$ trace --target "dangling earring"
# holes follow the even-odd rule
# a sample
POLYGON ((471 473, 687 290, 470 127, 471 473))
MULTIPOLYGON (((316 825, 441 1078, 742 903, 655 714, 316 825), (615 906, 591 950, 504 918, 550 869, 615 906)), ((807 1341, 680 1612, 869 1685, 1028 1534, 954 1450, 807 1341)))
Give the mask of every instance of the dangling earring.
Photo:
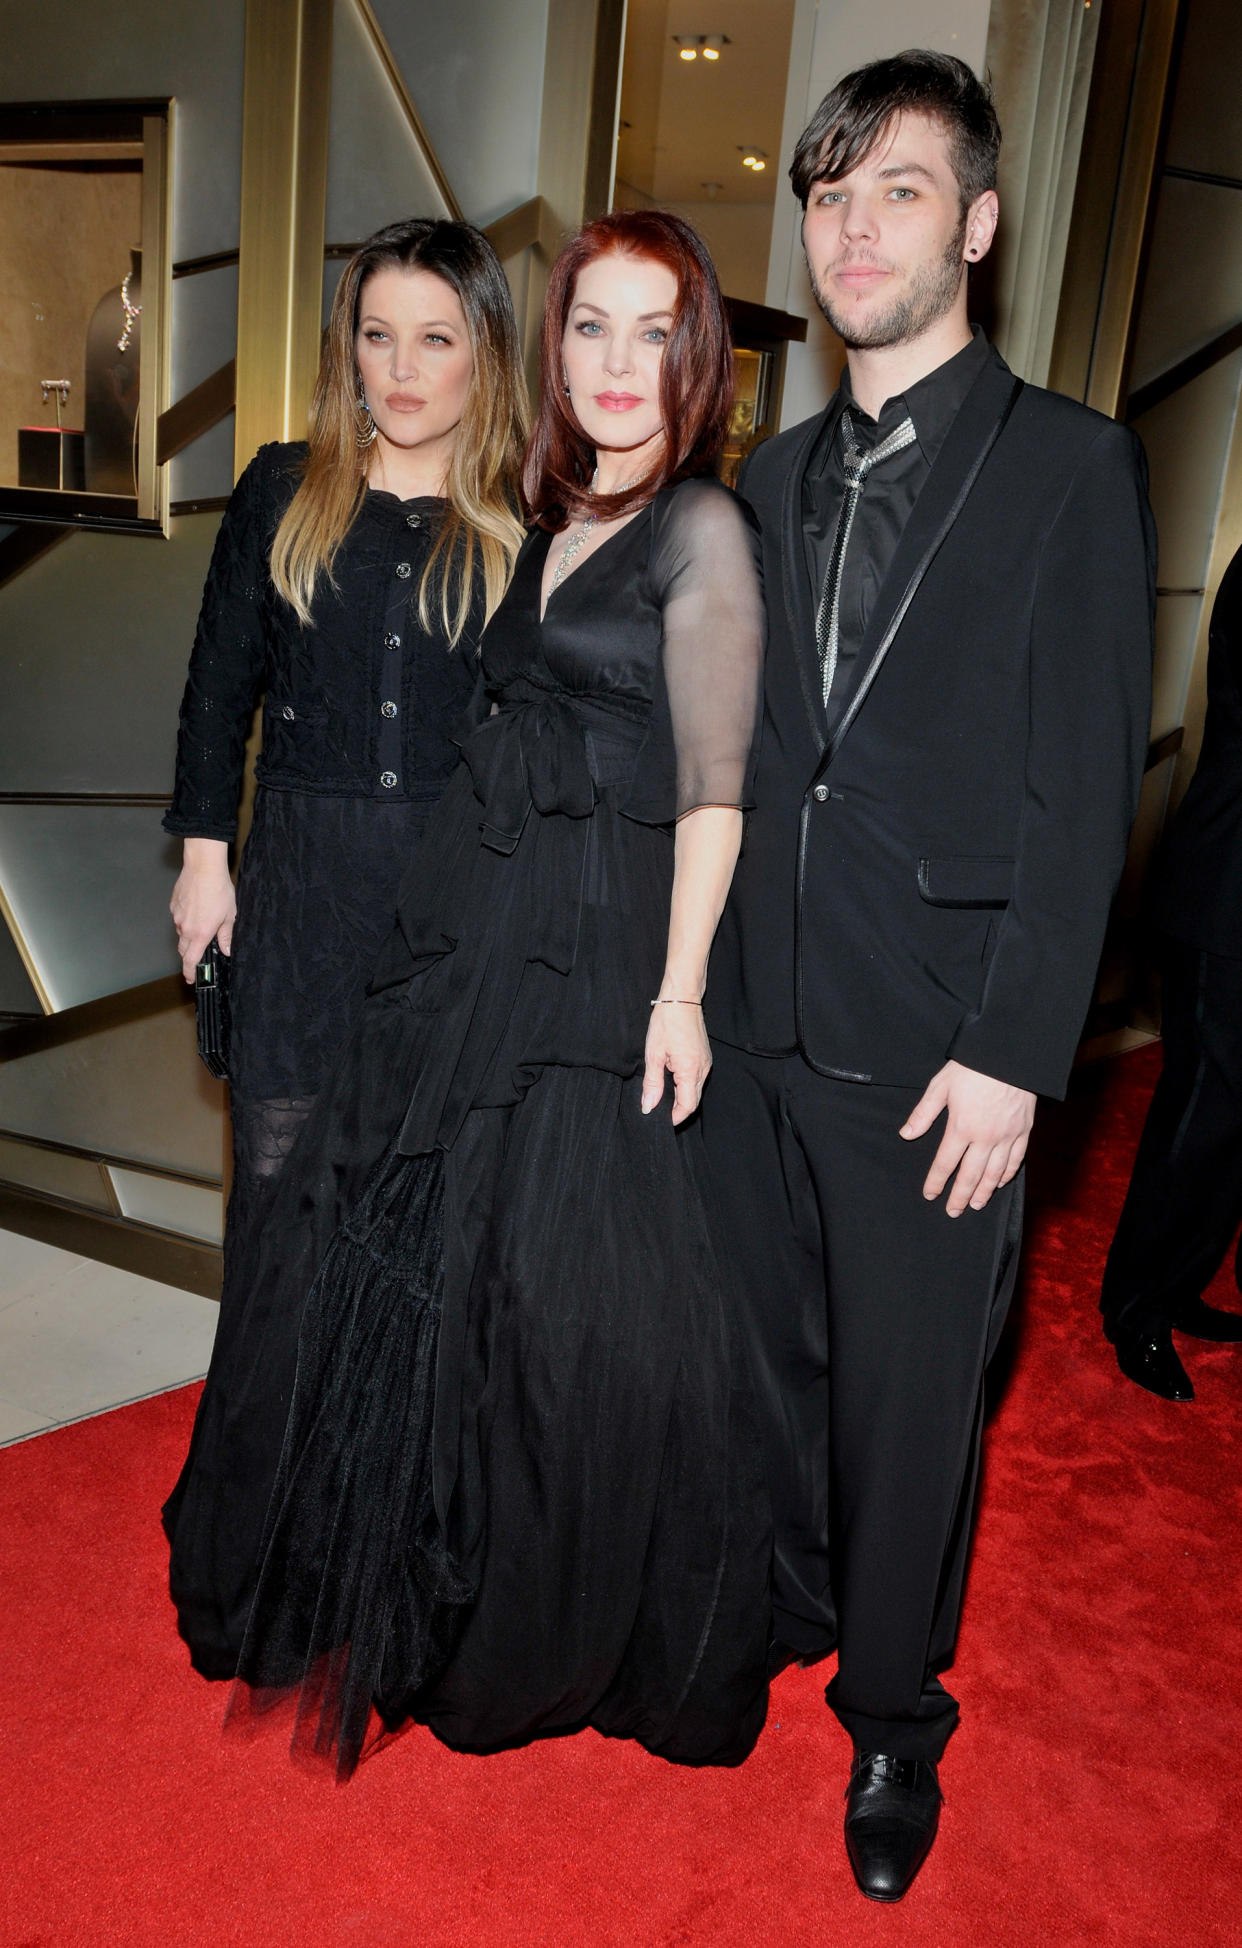
POLYGON ((364 387, 360 377, 356 405, 356 443, 359 449, 365 449, 372 445, 376 438, 378 430, 366 399, 364 387))
POLYGON ((567 373, 563 368, 562 379, 562 391, 568 397, 570 393, 570 384, 568 378, 567 373))

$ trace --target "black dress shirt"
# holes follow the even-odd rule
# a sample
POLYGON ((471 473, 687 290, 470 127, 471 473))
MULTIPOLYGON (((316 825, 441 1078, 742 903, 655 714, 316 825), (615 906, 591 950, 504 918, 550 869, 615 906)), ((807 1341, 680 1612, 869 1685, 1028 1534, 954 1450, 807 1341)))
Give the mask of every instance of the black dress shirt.
POLYGON ((483 608, 481 590, 458 646, 451 648, 432 599, 432 629, 420 627, 418 587, 443 517, 445 502, 431 498, 404 500, 370 489, 337 555, 332 578, 320 575, 307 628, 270 582, 269 561, 273 537, 298 483, 306 448, 300 443, 265 445, 245 470, 225 512, 213 552, 181 709, 174 792, 163 828, 173 834, 232 840, 235 835, 246 745, 257 697, 265 692, 262 748, 255 775, 263 786, 322 795, 374 798, 385 802, 436 797, 460 758, 451 737, 475 692, 483 608))
MULTIPOLYGON (((840 387, 850 415, 856 444, 865 451, 876 447, 910 416, 917 436, 913 443, 877 466, 866 480, 854 520, 841 577, 838 654, 824 729, 830 733, 846 708, 857 679, 857 656, 871 610, 907 520, 953 420, 989 355, 988 341, 976 326, 970 344, 904 393, 885 401, 876 420, 855 404, 847 366, 840 387)), ((811 453, 803 488, 803 524, 807 562, 816 610, 822 593, 844 493, 844 430, 839 417, 830 440, 827 427, 811 453)))

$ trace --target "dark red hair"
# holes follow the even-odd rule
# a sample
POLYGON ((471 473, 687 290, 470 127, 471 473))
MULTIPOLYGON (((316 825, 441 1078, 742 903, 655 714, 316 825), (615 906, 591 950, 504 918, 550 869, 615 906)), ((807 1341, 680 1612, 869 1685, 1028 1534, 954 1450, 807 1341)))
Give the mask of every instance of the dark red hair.
POLYGON ((563 338, 579 274, 590 263, 609 254, 650 259, 671 270, 677 281, 676 309, 661 363, 660 404, 665 437, 659 460, 649 473, 623 494, 592 498, 591 507, 605 520, 638 510, 661 488, 685 477, 713 471, 727 431, 733 401, 734 373, 728 320, 711 256, 695 229, 678 217, 662 210, 617 210, 586 224, 560 253, 551 272, 542 328, 540 404, 523 467, 523 490, 531 516, 539 525, 558 531, 585 501, 594 464, 594 450, 563 391, 563 338))

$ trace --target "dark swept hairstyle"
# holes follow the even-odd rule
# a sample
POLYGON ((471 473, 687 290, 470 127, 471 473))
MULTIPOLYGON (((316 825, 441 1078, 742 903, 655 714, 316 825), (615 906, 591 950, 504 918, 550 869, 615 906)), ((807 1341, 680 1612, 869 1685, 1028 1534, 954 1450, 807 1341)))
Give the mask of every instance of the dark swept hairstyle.
POLYGON ((595 452, 563 389, 563 339, 580 271, 595 260, 611 255, 650 259, 668 268, 678 281, 673 321, 664 349, 660 377, 660 405, 665 437, 659 459, 645 476, 621 494, 591 497, 590 508, 605 520, 639 510, 663 487, 686 477, 712 471, 723 445, 732 409, 734 374, 729 324, 715 269, 705 244, 691 226, 666 210, 617 210, 590 221, 565 245, 551 272, 542 328, 540 404, 524 462, 523 489, 532 519, 556 532, 587 502, 595 452))
POLYGON ((844 76, 825 97, 798 141, 789 173, 793 188, 805 210, 813 183, 838 180, 862 163, 880 140, 894 117, 903 112, 923 114, 941 124, 948 138, 950 158, 959 187, 963 214, 981 193, 995 188, 1001 134, 990 88, 959 58, 932 50, 914 49, 870 63, 844 76))
POLYGON ((434 273, 456 292, 466 319, 474 370, 445 485, 448 510, 417 591, 420 622, 429 629, 434 605, 454 646, 462 635, 479 581, 489 618, 505 590, 523 535, 518 506, 518 478, 529 413, 511 297, 501 264, 485 235, 464 221, 416 218, 390 224, 366 240, 349 259, 339 280, 322 344, 320 365, 310 412, 308 450, 299 487, 276 532, 271 555, 272 582, 307 625, 320 576, 331 582, 334 560, 366 494, 368 454, 360 448, 357 403, 361 384, 354 350, 361 297, 368 278, 386 268, 434 273))

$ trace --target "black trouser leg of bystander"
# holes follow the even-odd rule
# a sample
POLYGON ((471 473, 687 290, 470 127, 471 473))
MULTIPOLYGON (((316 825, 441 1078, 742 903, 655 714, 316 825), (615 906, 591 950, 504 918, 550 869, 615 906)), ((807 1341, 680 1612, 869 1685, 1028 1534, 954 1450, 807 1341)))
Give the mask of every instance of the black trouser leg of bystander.
POLYGON ((816 1075, 800 1058, 755 1058, 721 1047, 704 1104, 704 1130, 716 1180, 724 1239, 743 1275, 746 1329, 757 1374, 774 1502, 778 1616, 819 1593, 819 1622, 836 1612, 840 1659, 828 1700, 859 1747, 907 1758, 938 1758, 956 1720, 957 1706, 938 1678, 952 1657, 969 1538, 980 1429, 983 1373, 1012 1289, 1021 1217, 1021 1178, 995 1195, 985 1210, 950 1219, 920 1192, 943 1126, 911 1144, 897 1134, 920 1092, 836 1081, 816 1075), (818 1218, 819 1261, 810 1275, 808 1199, 818 1218))
POLYGON ((1105 1334, 1114 1341, 1122 1333, 1138 1334, 1172 1322, 1180 1307, 1200 1296, 1222 1263, 1242 1214, 1242 959, 1211 954, 1173 939, 1162 941, 1163 1068, 1149 1110, 1121 1217, 1108 1257, 1101 1297, 1105 1334))

